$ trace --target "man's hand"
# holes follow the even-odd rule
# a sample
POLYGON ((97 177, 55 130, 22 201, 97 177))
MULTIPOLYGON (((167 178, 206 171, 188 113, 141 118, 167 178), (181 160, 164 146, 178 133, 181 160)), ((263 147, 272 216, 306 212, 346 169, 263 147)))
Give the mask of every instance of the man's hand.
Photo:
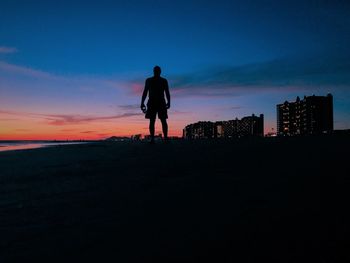
POLYGON ((166 103, 166 109, 169 109, 170 107, 170 103, 166 103))
POLYGON ((143 113, 146 113, 147 109, 146 111, 146 107, 144 103, 142 103, 140 107, 143 113))

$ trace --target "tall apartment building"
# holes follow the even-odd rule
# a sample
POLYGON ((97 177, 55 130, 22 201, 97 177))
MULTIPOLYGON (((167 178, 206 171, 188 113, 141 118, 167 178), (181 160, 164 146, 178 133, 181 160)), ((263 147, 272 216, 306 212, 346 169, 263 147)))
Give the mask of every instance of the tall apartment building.
POLYGON ((326 96, 306 96, 301 100, 298 96, 295 102, 290 102, 286 101, 282 104, 277 104, 277 134, 281 136, 307 135, 314 134, 329 133, 333 131, 333 96, 330 93, 326 96))

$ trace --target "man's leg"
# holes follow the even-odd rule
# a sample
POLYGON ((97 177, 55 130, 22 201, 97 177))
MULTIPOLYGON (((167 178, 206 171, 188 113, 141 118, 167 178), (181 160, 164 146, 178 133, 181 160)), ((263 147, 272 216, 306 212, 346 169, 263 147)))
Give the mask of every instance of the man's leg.
POLYGON ((167 120, 164 118, 165 119, 161 119, 163 133, 164 139, 168 139, 168 127, 167 120))
POLYGON ((149 129, 151 137, 151 141, 154 141, 155 128, 155 124, 156 118, 151 118, 150 121, 149 125, 149 129))

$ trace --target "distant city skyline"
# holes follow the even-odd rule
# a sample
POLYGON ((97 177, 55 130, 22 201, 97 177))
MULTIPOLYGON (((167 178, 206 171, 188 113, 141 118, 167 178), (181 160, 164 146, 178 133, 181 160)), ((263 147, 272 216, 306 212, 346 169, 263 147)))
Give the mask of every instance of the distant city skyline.
MULTIPOLYGON (((148 124, 139 108, 145 79, 151 75, 154 65, 161 65, 164 77, 168 78, 172 100, 172 107, 169 112, 169 136, 181 136, 183 127, 198 121, 215 121, 239 118, 256 113, 264 114, 266 133, 276 129, 276 105, 299 97, 332 93, 334 100, 334 129, 350 129, 350 26, 350 2, 346 1, 193 1, 103 1, 63 1, 58 2, 4 0, 0 7, 0 140, 21 139, 101 139, 113 136, 129 136, 133 134, 148 135, 148 124)), ((160 133, 161 127, 157 121, 156 134, 160 133)))

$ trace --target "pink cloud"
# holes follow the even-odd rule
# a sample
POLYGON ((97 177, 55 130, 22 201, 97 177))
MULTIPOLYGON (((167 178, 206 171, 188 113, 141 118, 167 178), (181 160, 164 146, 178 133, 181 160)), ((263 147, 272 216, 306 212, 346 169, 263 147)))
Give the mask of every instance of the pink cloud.
POLYGON ((10 47, 0 46, 0 53, 5 54, 9 54, 18 52, 18 50, 16 48, 12 47, 10 47))
POLYGON ((144 87, 143 84, 139 83, 131 83, 131 90, 133 94, 137 95, 141 95, 143 91, 144 87))

